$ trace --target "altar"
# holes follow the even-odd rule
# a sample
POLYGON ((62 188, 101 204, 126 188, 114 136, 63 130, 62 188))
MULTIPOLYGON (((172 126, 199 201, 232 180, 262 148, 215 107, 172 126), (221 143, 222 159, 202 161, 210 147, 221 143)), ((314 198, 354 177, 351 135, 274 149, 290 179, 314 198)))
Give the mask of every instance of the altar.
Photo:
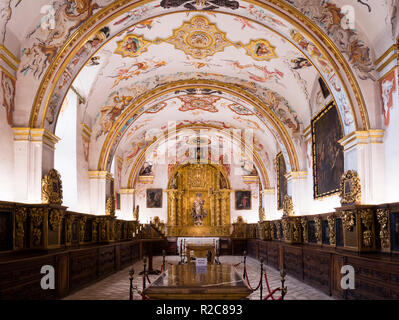
POLYGON ((199 237, 228 236, 230 233, 230 196, 231 192, 229 178, 223 165, 203 164, 198 163, 194 164, 189 163, 176 167, 169 177, 168 189, 166 190, 168 201, 167 236, 180 237, 188 236, 199 237))
POLYGON ((208 265, 204 267, 196 267, 195 264, 188 264, 184 265, 172 265, 149 286, 142 292, 151 299, 160 300, 235 300, 246 299, 252 292, 234 266, 230 265, 208 265))

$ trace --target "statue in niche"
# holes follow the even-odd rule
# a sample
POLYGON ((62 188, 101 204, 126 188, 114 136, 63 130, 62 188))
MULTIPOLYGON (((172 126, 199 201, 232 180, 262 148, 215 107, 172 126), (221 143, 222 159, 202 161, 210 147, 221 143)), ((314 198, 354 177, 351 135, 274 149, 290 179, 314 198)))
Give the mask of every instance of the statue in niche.
POLYGON ((177 189, 177 174, 171 179, 170 188, 173 189, 177 189))
POLYGON ((204 204, 204 200, 202 199, 202 195, 201 193, 197 193, 196 195, 196 199, 194 201, 193 206, 191 209, 191 216, 193 217, 195 226, 201 226, 203 225, 203 221, 202 220, 207 216, 207 212, 206 209, 203 208, 204 204))
POLYGON ((135 221, 139 221, 139 205, 137 205, 133 212, 133 220, 135 221))

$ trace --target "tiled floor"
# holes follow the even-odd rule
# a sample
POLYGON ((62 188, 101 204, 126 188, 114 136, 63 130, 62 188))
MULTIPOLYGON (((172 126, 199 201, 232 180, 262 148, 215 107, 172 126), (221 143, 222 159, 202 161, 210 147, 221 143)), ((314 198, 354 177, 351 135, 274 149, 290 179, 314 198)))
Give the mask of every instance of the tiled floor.
MULTIPOLYGON (((125 300, 129 299, 129 271, 130 267, 128 267, 112 275, 65 298, 68 300, 125 300)), ((285 299, 290 300, 329 300, 333 298, 314 288, 297 280, 287 274, 285 284, 288 288, 288 292, 285 299)), ((255 287, 259 281, 260 265, 258 261, 251 258, 247 258, 247 272, 251 286, 255 287)), ((280 272, 268 266, 266 266, 266 271, 268 275, 269 283, 271 289, 281 286, 280 276, 280 272)), ((142 277, 137 274, 142 270, 142 261, 138 261, 133 266, 135 271, 134 286, 142 289, 142 277)), ((239 256, 223 256, 219 258, 221 263, 236 264, 244 259, 239 256)), ((153 263, 154 269, 160 269, 162 262, 162 257, 154 257, 153 263)), ((167 263, 177 264, 179 260, 179 256, 167 256, 167 263)), ((249 299, 259 299, 259 290, 250 295, 249 299)), ((134 299, 142 299, 135 289, 134 295, 134 299)), ((241 263, 236 269, 241 273, 243 272, 243 266, 241 263)), ((263 296, 265 296, 266 288, 265 282, 263 279, 264 292, 263 296)), ((152 282, 157 276, 149 276, 152 282)), ((280 296, 277 293, 276 297, 280 296)))

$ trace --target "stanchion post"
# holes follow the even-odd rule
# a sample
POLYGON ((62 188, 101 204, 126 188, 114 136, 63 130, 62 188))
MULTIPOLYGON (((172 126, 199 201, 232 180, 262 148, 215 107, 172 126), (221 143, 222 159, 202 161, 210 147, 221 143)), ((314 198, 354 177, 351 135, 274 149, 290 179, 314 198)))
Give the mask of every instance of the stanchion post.
POLYGON ((280 287, 281 293, 281 298, 282 296, 281 300, 284 300, 284 296, 285 296, 287 292, 287 288, 284 286, 286 273, 284 269, 282 269, 280 273, 281 279, 281 289, 280 287))
POLYGON ((244 250, 243 254, 244 256, 244 267, 243 278, 245 281, 245 277, 246 263, 246 257, 247 259, 246 254, 248 253, 244 250))
POLYGON ((143 291, 146 287, 146 278, 147 274, 146 267, 146 257, 144 257, 143 260, 143 291))
POLYGON ((262 300, 263 288, 263 264, 264 260, 262 257, 260 260, 261 273, 260 271, 260 300, 262 300))
POLYGON ((163 259, 162 264, 162 270, 164 274, 165 272, 165 265, 166 267, 165 258, 165 254, 166 254, 165 250, 162 250, 163 259))
POLYGON ((129 300, 133 300, 133 280, 134 270, 132 267, 129 271, 129 277, 130 285, 129 296, 129 300))

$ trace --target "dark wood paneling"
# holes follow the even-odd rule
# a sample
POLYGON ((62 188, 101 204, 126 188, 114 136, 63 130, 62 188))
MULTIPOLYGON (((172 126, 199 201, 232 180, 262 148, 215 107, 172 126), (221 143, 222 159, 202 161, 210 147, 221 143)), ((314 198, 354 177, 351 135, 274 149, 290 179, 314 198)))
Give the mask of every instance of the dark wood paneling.
POLYGON ((324 292, 330 295, 331 293, 331 255, 327 253, 324 253, 319 250, 315 249, 310 249, 304 248, 303 251, 303 280, 313 286, 318 288, 324 292))
POLYGON ((89 249, 73 251, 70 254, 69 264, 70 262, 69 279, 70 279, 69 286, 70 290, 72 291, 85 285, 95 280, 98 276, 98 248, 94 249, 89 249))
POLYGON ((284 258, 283 262, 284 264, 284 268, 286 272, 292 275, 301 280, 303 279, 303 270, 302 251, 301 247, 289 246, 284 246, 283 252, 284 258))
POLYGON ((41 269, 44 265, 50 265, 55 267, 55 256, 44 256, 42 257, 27 259, 22 259, 7 263, 0 264, 0 300, 42 300, 54 299, 56 298, 56 294, 55 290, 43 290, 40 285, 40 281, 44 275, 40 273, 41 269))
MULTIPOLYGON (((287 273, 321 290, 327 294, 332 295, 340 299, 399 299, 399 257, 382 254, 378 255, 370 254, 361 254, 345 251, 337 250, 328 246, 302 245, 293 245, 277 241, 267 241, 257 240, 257 246, 260 256, 267 256, 266 263, 278 269, 280 265, 283 265, 287 273), (350 265, 354 267, 355 271, 355 290, 343 290, 341 287, 341 280, 343 276, 340 269, 345 265, 350 265)), ((247 247, 250 256, 256 257, 255 240, 248 240, 247 247)))

